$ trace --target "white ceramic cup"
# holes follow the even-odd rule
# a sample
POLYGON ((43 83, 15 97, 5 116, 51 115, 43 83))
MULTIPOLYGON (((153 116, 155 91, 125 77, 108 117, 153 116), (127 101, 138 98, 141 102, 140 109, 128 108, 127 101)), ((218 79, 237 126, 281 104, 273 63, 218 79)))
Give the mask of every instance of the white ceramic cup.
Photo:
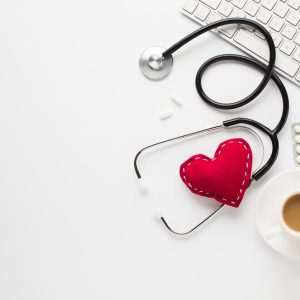
POLYGON ((285 205, 290 198, 298 194, 300 198, 300 190, 294 190, 287 195, 282 203, 280 208, 279 215, 280 222, 272 228, 265 233, 266 240, 267 239, 271 239, 281 234, 284 234, 295 240, 300 240, 300 231, 297 231, 288 226, 284 219, 283 213, 285 205))

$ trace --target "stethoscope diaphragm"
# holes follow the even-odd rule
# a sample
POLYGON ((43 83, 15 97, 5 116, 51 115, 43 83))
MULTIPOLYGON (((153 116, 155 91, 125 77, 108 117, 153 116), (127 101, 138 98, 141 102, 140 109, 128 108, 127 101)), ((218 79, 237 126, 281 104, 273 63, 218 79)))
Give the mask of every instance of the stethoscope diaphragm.
POLYGON ((156 46, 146 49, 142 54, 139 61, 139 64, 141 72, 148 78, 152 80, 160 80, 166 77, 171 72, 173 65, 173 58, 171 55, 167 57, 165 57, 162 55, 166 48, 156 46))

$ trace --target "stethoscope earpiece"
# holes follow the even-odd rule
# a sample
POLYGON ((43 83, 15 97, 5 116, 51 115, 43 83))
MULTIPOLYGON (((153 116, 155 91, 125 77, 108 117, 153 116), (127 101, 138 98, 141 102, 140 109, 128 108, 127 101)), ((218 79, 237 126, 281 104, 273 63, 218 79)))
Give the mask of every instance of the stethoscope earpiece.
POLYGON ((173 59, 172 55, 165 57, 162 55, 166 50, 165 48, 156 46, 157 47, 152 47, 144 51, 141 56, 139 62, 140 69, 143 74, 148 78, 152 80, 160 80, 166 77, 171 72, 173 65, 173 59))

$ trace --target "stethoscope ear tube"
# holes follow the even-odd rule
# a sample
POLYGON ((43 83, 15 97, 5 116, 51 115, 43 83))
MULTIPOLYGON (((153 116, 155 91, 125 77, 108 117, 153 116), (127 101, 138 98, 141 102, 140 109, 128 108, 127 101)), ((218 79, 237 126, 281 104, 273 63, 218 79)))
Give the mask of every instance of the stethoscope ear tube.
MULTIPOLYGON (((248 130, 258 138, 262 147, 262 152, 264 152, 263 142, 258 134, 255 130, 248 126, 243 125, 254 125, 250 122, 240 122, 240 119, 234 119, 223 122, 227 124, 217 125, 177 137, 161 141, 145 147, 140 150, 136 155, 134 161, 134 166, 137 177, 141 183, 143 181, 142 176, 138 167, 138 160, 141 154, 148 150, 158 147, 162 146, 162 145, 191 137, 196 136, 203 134, 207 132, 212 132, 216 131, 220 129, 239 128, 246 130, 248 130)), ((191 229, 185 232, 179 232, 174 230, 168 223, 164 217, 160 215, 159 218, 170 232, 177 235, 182 236, 188 235, 200 227, 204 225, 214 217, 226 204, 221 204, 206 217, 202 220, 195 226, 191 229)), ((259 164, 259 171, 261 170, 260 166, 263 160, 264 155, 262 155, 261 161, 259 164)), ((254 179, 252 175, 252 180, 254 179)))
POLYGON ((161 141, 147 146, 141 149, 136 155, 134 159, 134 168, 138 179, 141 179, 141 175, 139 170, 138 168, 138 164, 137 164, 139 156, 145 151, 155 147, 160 146, 164 144, 172 142, 186 138, 192 137, 208 131, 213 131, 224 127, 223 126, 222 124, 217 124, 217 125, 207 128, 179 136, 161 141))

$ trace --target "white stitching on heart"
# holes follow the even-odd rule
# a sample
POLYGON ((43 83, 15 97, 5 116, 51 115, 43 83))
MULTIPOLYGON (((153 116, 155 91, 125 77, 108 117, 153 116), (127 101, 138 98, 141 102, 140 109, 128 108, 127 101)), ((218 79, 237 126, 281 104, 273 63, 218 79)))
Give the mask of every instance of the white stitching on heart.
MULTIPOLYGON (((207 195, 214 196, 220 198, 224 201, 229 202, 235 205, 236 203, 220 196, 214 193, 206 192, 200 190, 199 193, 204 193, 207 195)), ((244 178, 242 182, 238 197, 237 197, 236 201, 239 201, 240 197, 241 199, 241 194, 243 193, 246 188, 245 187, 246 178, 244 178)), ((250 153, 248 153, 246 160, 246 170, 244 174, 245 177, 247 177, 248 173, 249 165, 250 153)), ((198 189, 193 187, 191 183, 187 181, 187 180, 186 176, 183 176, 184 179, 187 183, 194 191, 198 191, 198 189)), ((227 144, 226 143, 228 142, 224 142, 222 146, 220 146, 221 150, 218 151, 218 155, 220 155, 221 154, 223 149, 227 144)), ((242 141, 238 141, 239 142, 237 143, 242 144, 245 150, 248 151, 248 147, 242 141)), ((198 160, 202 158, 198 156, 194 158, 194 160, 198 160)), ((184 168, 182 170, 184 174, 186 171, 186 169, 184 168)), ((237 141, 230 141, 229 144, 231 144, 237 141)), ((191 162, 186 166, 188 167, 193 163, 191 162)), ((201 160, 207 161, 209 160, 205 158, 201 160)), ((210 161, 213 161, 217 158, 214 158, 210 161)))

